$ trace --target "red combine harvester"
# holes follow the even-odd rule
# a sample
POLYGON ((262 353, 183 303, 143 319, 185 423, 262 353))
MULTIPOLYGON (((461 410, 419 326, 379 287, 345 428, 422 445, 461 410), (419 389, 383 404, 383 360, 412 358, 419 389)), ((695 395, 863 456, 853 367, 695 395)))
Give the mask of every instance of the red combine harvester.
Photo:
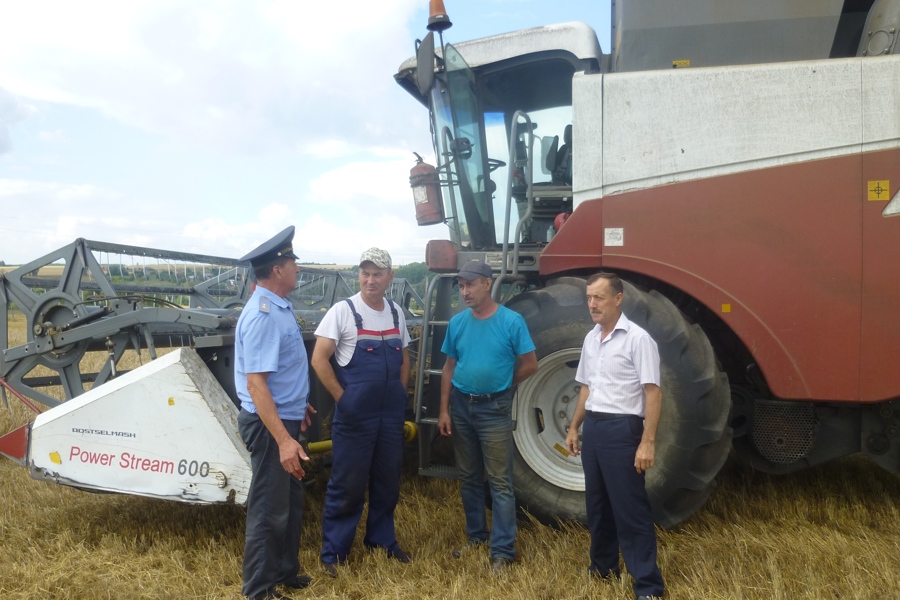
MULTIPOLYGON (((900 0, 796 0, 756 3, 727 0, 628 0, 613 2, 613 48, 604 54, 592 29, 580 22, 548 26, 451 45, 442 40, 451 20, 435 0, 427 34, 394 78, 429 111, 437 166, 419 162, 410 176, 420 225, 447 224, 449 238, 429 242, 425 259, 433 273, 423 301, 401 280, 390 293, 422 334, 412 351, 418 373, 412 406, 419 429, 420 474, 453 477, 455 470, 436 428, 443 357, 439 352, 447 323, 458 310, 455 274, 468 259, 480 258, 495 268, 497 299, 524 316, 537 346, 540 371, 517 389, 515 481, 518 502, 543 519, 585 517, 581 459, 568 454, 563 444, 579 392, 574 376, 584 335, 593 326, 585 302, 585 277, 601 269, 617 272, 626 281, 624 312, 657 340, 663 363, 663 411, 657 441, 657 463, 646 479, 657 522, 668 527, 692 515, 711 493, 716 475, 731 450, 759 471, 785 473, 860 452, 892 472, 900 472, 900 310, 900 209, 900 0), (414 300, 425 316, 408 312, 414 300)), ((10 345, 8 321, 0 321, 0 404, 43 404, 50 409, 0 438, 0 452, 30 468, 33 477, 73 486, 192 502, 244 502, 249 474, 246 453, 237 436, 232 367, 236 313, 248 296, 246 266, 230 259, 81 240, 0 277, 0 310, 15 305, 25 316, 27 340, 10 345), (139 353, 150 363, 123 373, 123 357, 139 353), (157 359, 157 348, 179 349, 157 359)), ((298 319, 315 324, 324 309, 355 291, 340 274, 306 269, 292 298, 298 319)), ((310 435, 316 449, 328 448, 327 424, 334 402, 315 380, 311 400, 320 409, 310 435)))
POLYGON ((618 273, 627 283, 623 312, 650 332, 659 344, 663 365, 663 412, 657 442, 657 466, 648 473, 647 484, 658 523, 673 526, 703 504, 731 448, 759 471, 786 473, 860 451, 893 473, 900 470, 900 369, 896 369, 900 338, 900 217, 900 152, 900 1, 699 2, 692 0, 626 0, 613 2, 611 53, 603 54, 594 32, 581 22, 547 26, 452 45, 443 41, 451 22, 440 2, 432 2, 431 30, 394 78, 429 111, 438 175, 419 164, 412 180, 419 224, 447 223, 450 239, 430 241, 426 261, 436 276, 428 290, 423 354, 416 397, 423 473, 448 473, 431 441, 439 407, 440 344, 453 307, 454 272, 469 259, 484 259, 498 274, 497 299, 524 315, 538 348, 541 370, 518 389, 515 478, 519 502, 543 517, 584 517, 581 459, 567 455, 564 441, 579 391, 574 376, 583 336, 592 325, 586 308, 584 277, 601 269, 618 273))

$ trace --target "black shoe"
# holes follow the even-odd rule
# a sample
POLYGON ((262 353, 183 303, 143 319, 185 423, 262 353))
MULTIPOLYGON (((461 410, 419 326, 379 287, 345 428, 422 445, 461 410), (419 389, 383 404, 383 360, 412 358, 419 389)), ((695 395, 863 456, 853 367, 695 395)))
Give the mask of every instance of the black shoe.
POLYGON ((333 578, 336 578, 338 574, 338 564, 330 562, 323 562, 322 564, 323 568, 327 575, 333 578))
POLYGON ((495 575, 499 575, 507 571, 512 563, 512 560, 504 557, 496 557, 492 559, 491 571, 495 575))
POLYGON ((619 570, 609 570, 604 573, 598 568, 593 565, 588 568, 588 574, 593 577, 604 581, 608 581, 619 580, 621 577, 619 570))
POLYGON ((308 587, 312 583, 312 579, 309 575, 301 574, 286 581, 285 581, 283 585, 289 588, 296 589, 303 589, 308 587))
POLYGON ((401 563, 410 563, 412 559, 410 555, 406 552, 398 547, 394 550, 388 550, 388 556, 393 559, 401 563))
POLYGON ((462 554, 466 552, 471 549, 479 547, 485 544, 485 541, 469 539, 462 547, 458 548, 452 552, 452 557, 457 559, 461 558, 462 554))

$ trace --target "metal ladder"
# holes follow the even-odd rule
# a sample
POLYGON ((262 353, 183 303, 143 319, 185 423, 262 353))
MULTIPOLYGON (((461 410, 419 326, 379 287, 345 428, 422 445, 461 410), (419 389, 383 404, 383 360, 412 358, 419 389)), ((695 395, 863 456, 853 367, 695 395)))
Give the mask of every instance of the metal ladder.
POLYGON ((457 468, 452 464, 437 464, 433 459, 432 445, 438 435, 437 427, 440 408, 440 394, 442 371, 445 356, 439 351, 450 319, 458 310, 452 306, 450 290, 456 279, 455 273, 436 275, 429 280, 425 293, 423 322, 420 342, 415 391, 415 419, 419 429, 418 441, 419 445, 419 474, 429 476, 448 478, 457 478, 457 468), (425 385, 426 375, 430 381, 425 385), (439 289, 445 293, 438 294, 439 289))

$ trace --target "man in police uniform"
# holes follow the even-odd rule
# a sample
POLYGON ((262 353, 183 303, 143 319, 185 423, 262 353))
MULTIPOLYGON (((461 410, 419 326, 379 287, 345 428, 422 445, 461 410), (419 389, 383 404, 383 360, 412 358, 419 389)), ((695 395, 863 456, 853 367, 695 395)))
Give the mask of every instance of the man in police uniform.
POLYGON ((238 319, 235 335, 235 383, 241 406, 238 422, 240 434, 251 455, 252 479, 248 496, 242 594, 254 600, 284 597, 274 589, 279 585, 297 589, 307 587, 312 580, 300 572, 298 555, 304 498, 301 480, 304 474, 303 462, 309 460, 299 440, 309 423, 308 414, 315 411, 308 406, 309 380, 307 357, 300 329, 287 296, 295 287, 299 269, 292 248, 293 225, 240 259, 251 262, 257 286, 238 319))
POLYGON ((411 556, 400 548, 395 535, 394 512, 399 496, 403 446, 403 431, 410 364, 407 348, 409 338, 403 311, 384 295, 394 277, 390 255, 384 250, 372 248, 362 253, 359 265, 360 292, 330 308, 315 332, 317 339, 311 363, 319 379, 335 400, 335 412, 332 424, 332 467, 323 510, 323 542, 321 560, 327 573, 336 577, 338 565, 344 563, 349 553, 368 492, 368 514, 364 543, 368 548, 383 548, 391 558, 403 563, 410 562, 411 556), (333 355, 337 368, 333 368, 331 360, 333 355))

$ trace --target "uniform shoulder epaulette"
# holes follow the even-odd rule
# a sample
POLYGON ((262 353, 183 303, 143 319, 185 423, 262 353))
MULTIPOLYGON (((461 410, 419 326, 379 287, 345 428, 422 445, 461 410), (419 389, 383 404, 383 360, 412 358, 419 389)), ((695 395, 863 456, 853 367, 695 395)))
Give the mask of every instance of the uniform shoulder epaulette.
POLYGON ((270 302, 267 296, 261 296, 259 300, 259 312, 264 313, 270 313, 270 302))

